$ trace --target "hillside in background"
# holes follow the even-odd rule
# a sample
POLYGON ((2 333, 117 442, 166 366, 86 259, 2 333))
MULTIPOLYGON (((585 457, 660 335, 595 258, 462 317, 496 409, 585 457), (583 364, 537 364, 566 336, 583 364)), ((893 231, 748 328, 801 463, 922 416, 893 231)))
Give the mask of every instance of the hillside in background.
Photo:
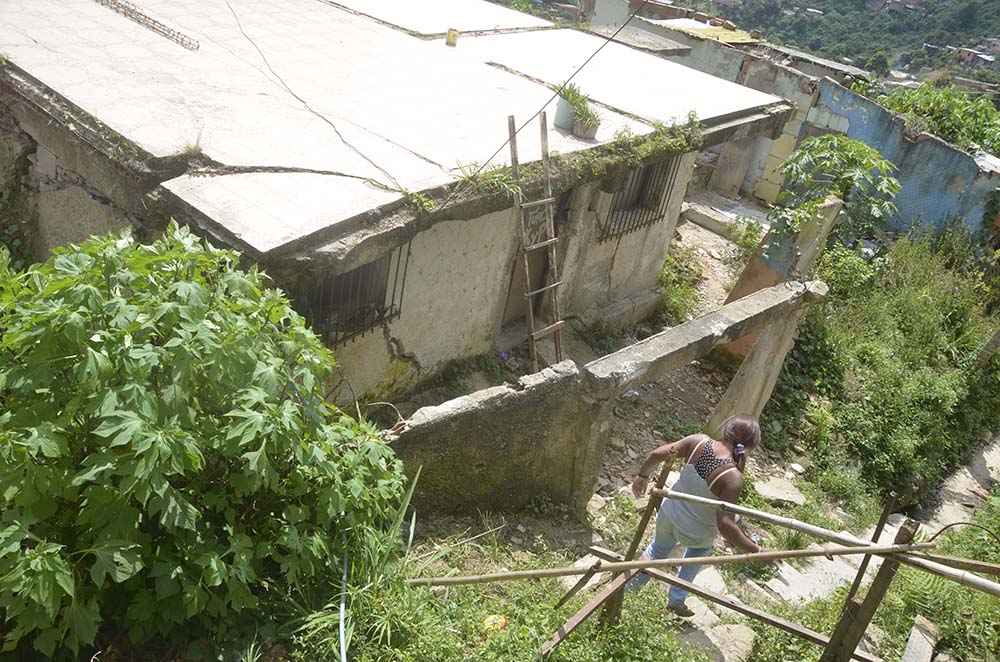
POLYGON ((910 10, 895 12, 875 9, 880 3, 872 0, 744 0, 740 2, 697 2, 687 3, 735 21, 743 27, 760 29, 769 40, 837 59, 849 58, 861 67, 883 53, 894 67, 908 64, 923 65, 922 43, 928 43, 975 47, 985 36, 1000 35, 1000 0, 924 0, 928 13, 910 10), (823 15, 804 12, 805 8, 821 10, 823 15))

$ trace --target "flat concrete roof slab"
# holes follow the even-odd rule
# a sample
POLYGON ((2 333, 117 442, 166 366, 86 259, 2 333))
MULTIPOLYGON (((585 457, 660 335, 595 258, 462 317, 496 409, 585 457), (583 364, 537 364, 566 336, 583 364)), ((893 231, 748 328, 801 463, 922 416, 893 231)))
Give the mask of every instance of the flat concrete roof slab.
POLYGON ((548 21, 482 0, 336 0, 336 4, 386 22, 404 29, 424 35, 445 34, 449 28, 464 31, 487 31, 547 27, 553 25, 548 21))
MULTIPOLYGON (((91 0, 5 0, 0 17, 0 45, 12 62, 125 138, 158 157, 196 149, 224 165, 277 170, 255 174, 187 177, 166 186, 263 254, 401 196, 398 192, 374 188, 362 180, 371 179, 390 189, 422 190, 458 179, 457 165, 485 161, 506 139, 509 113, 523 123, 552 97, 550 89, 482 62, 467 49, 446 47, 441 40, 426 41, 317 0, 233 0, 236 17, 222 0, 142 0, 142 10, 200 43, 200 50, 191 51, 91 0), (305 184, 319 192, 286 190, 290 183, 305 184), (312 176, 280 171, 305 168, 323 173, 312 176), (249 187, 229 185, 236 181, 254 183, 249 187), (275 195, 257 195, 272 188, 275 195)), ((652 127, 606 111, 597 141, 607 142, 624 126, 644 134, 652 127)), ((551 128, 555 103, 550 104, 550 148, 565 154, 595 145, 551 128)), ((541 157, 537 129, 521 134, 520 157, 525 163, 541 157)), ((507 164, 508 151, 502 148, 495 163, 507 164)))
MULTIPOLYGON (((594 100, 652 121, 683 122, 690 110, 695 111, 699 119, 708 124, 714 118, 727 117, 779 102, 779 98, 721 79, 617 43, 609 43, 573 81, 594 100)), ((606 40, 601 37, 574 30, 564 29, 471 37, 459 42, 458 49, 472 53, 485 62, 495 62, 552 85, 561 85, 606 40)))
POLYGON ((663 56, 678 55, 689 55, 692 48, 681 43, 639 28, 628 25, 621 29, 615 26, 610 25, 606 26, 591 26, 591 31, 606 38, 611 38, 617 33, 614 40, 638 48, 651 51, 663 56))
POLYGON ((360 181, 317 174, 297 173, 248 173, 208 176, 184 176, 165 182, 163 186, 218 223, 223 229, 262 254, 335 225, 344 219, 361 214, 380 205, 393 202, 400 197, 397 193, 382 190, 360 181))

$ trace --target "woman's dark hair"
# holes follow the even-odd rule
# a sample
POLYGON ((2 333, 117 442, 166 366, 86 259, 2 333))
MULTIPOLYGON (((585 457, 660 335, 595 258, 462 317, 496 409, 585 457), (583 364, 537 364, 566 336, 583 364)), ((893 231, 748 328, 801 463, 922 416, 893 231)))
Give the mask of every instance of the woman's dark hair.
MULTIPOLYGON (((745 451, 750 451, 759 446, 761 439, 761 430, 758 422, 754 417, 744 414, 738 414, 730 417, 723 422, 721 429, 723 441, 736 450, 738 445, 742 445, 745 451)), ((744 453, 735 453, 737 467, 743 472, 746 457, 744 453)))

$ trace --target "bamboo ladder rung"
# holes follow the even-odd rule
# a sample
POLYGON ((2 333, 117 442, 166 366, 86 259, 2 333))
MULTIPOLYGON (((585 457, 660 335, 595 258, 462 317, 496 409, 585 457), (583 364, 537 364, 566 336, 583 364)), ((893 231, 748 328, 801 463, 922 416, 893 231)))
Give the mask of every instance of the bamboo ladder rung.
POLYGON ((532 252, 552 245, 558 242, 558 237, 552 237, 554 238, 547 239, 540 242, 528 245, 524 247, 524 252, 532 252))
POLYGON ((536 330, 531 333, 531 337, 536 340, 547 336, 562 330, 565 326, 565 321, 560 321, 536 330))
POLYGON ((551 205, 557 202, 557 200, 554 196, 545 198, 533 201, 520 203, 521 209, 530 209, 541 206, 546 205, 551 205))
POLYGON ((535 290, 528 292, 524 294, 525 298, 530 298, 550 290, 557 288, 562 285, 562 281, 557 281, 557 282, 547 285, 535 290))

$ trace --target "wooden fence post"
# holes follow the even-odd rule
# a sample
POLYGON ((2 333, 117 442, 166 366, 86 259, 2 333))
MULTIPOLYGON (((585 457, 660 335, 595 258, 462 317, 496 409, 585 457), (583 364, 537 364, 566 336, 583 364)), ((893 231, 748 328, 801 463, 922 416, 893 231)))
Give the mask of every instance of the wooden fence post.
MULTIPOLYGON (((854 598, 846 605, 843 613, 821 657, 819 662, 846 662, 850 660, 855 650, 862 639, 878 607, 881 603, 899 567, 899 563, 889 558, 885 558, 863 601, 854 598)), ((916 522, 908 519, 901 526, 894 540, 894 544, 909 544, 915 536, 918 526, 916 522)))
MULTIPOLYGON (((625 556, 627 562, 635 559, 651 518, 657 513, 664 497, 651 495, 638 526, 625 556)), ((613 596, 605 605, 602 620, 608 624, 616 623, 620 615, 624 594, 624 589, 613 596)), ((663 489, 676 457, 676 453, 672 453, 664 460, 655 485, 655 489, 663 489)))

